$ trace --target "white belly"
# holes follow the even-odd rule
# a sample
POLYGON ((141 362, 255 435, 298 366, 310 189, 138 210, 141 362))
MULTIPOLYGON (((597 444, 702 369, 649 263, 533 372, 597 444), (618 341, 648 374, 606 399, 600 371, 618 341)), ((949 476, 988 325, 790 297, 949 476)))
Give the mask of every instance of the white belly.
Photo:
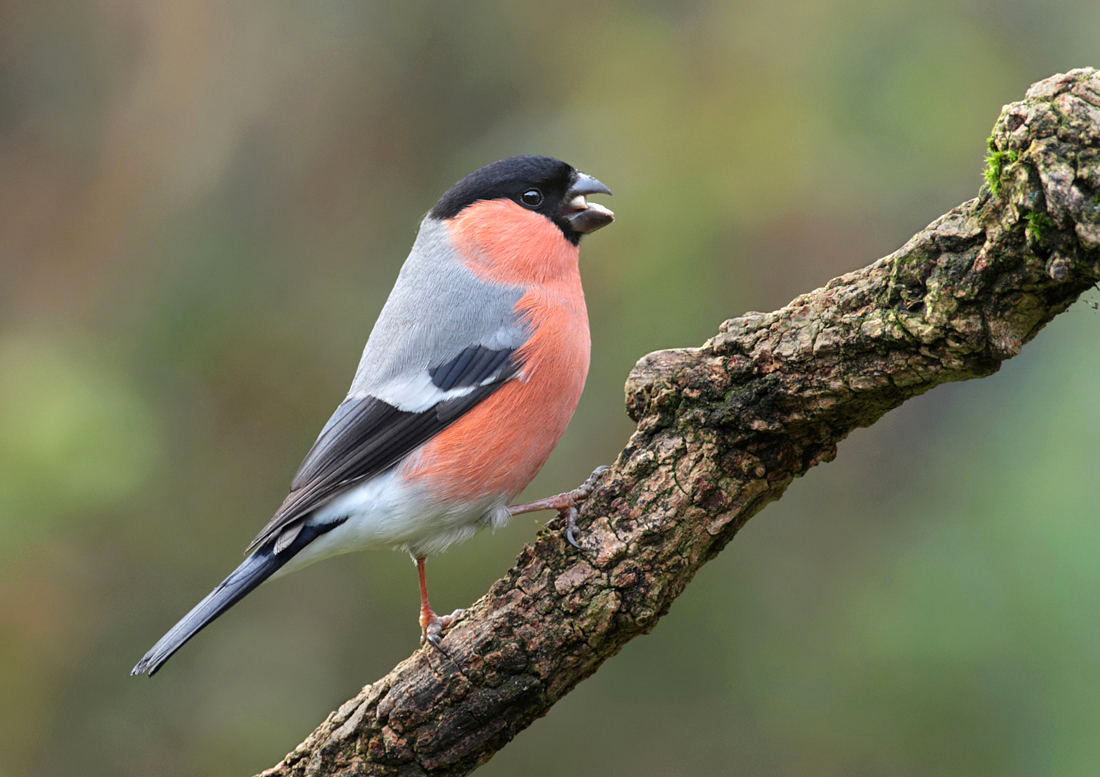
POLYGON ((356 550, 386 548, 405 550, 415 557, 440 553, 452 545, 470 538, 481 528, 490 527, 495 529, 505 524, 510 516, 501 496, 475 503, 459 505, 441 505, 428 498, 424 490, 401 480, 396 469, 364 482, 319 508, 308 521, 312 524, 332 523, 346 516, 344 522, 320 536, 300 551, 276 574, 281 575, 327 557, 356 550))

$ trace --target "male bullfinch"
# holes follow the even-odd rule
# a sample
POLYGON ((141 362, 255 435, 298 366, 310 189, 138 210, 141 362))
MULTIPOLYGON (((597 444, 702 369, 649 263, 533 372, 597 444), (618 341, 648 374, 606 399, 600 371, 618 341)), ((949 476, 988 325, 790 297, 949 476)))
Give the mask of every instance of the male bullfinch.
POLYGON ((586 200, 589 195, 611 193, 600 181, 556 159, 522 155, 499 161, 471 173, 446 192, 422 221, 416 241, 370 335, 346 399, 338 406, 296 473, 285 501, 247 549, 247 559, 154 645, 131 672, 154 674, 185 642, 268 578, 342 552, 381 547, 405 550, 416 560, 420 580, 422 641, 439 647, 440 634, 461 611, 440 618, 429 607, 424 571, 424 558, 470 537, 483 527, 502 527, 513 514, 556 508, 569 518, 568 539, 573 542, 575 504, 590 492, 600 470, 578 490, 524 505, 508 506, 540 470, 564 431, 578 403, 589 365, 590 335, 578 264, 578 240, 614 220, 610 210, 586 200))

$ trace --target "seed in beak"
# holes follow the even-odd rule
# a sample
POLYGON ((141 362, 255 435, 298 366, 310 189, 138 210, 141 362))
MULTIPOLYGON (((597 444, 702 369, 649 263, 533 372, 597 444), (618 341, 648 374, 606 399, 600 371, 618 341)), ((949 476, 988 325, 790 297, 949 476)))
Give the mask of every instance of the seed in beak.
POLYGON ((584 195, 577 195, 568 202, 563 209, 564 215, 568 215, 577 212, 585 210, 589 207, 586 199, 584 195))

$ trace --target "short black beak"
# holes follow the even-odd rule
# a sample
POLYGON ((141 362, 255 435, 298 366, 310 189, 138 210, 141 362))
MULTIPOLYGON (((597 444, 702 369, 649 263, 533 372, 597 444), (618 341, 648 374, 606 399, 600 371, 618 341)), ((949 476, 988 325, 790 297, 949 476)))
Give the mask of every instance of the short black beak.
POLYGON ((578 171, 576 177, 566 196, 567 201, 577 196, 585 196, 595 194, 602 194, 611 195, 612 193, 603 183, 591 176, 582 172, 578 171))
POLYGON ((563 215, 575 232, 589 233, 597 230, 613 222, 614 213, 602 205, 587 202, 586 195, 603 194, 611 195, 611 191, 603 183, 591 176, 578 171, 572 184, 566 193, 563 204, 563 215))

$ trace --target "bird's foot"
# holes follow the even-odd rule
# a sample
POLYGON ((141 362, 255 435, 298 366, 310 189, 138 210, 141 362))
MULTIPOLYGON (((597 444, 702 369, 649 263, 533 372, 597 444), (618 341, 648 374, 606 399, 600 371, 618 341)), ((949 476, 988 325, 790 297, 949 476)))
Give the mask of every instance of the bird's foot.
POLYGON ((581 486, 568 492, 520 505, 509 507, 509 512, 513 515, 549 509, 557 510, 566 522, 566 530, 565 535, 568 542, 576 548, 582 549, 575 537, 578 527, 576 521, 579 505, 589 498, 599 483, 610 469, 601 464, 581 486))
POLYGON ((465 613, 465 609, 459 608, 448 615, 440 616, 430 609, 421 611, 420 622, 422 631, 421 646, 429 644, 442 653, 447 655, 441 645, 442 633, 451 626, 458 617, 465 613))

